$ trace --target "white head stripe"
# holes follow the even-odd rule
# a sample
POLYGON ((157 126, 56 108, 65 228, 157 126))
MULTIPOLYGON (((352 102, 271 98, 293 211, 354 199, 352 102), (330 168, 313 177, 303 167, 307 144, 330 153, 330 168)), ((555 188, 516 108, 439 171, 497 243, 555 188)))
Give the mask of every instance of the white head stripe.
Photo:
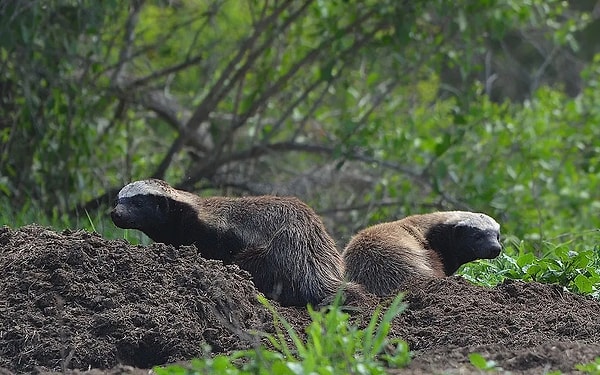
POLYGON ((470 226, 482 229, 489 229, 498 231, 500 229, 500 225, 491 217, 482 213, 475 213, 463 211, 450 211, 451 217, 445 222, 450 223, 457 223, 455 224, 470 226))
POLYGON ((163 182, 158 180, 144 180, 140 181, 135 181, 129 184, 122 188, 118 194, 118 199, 125 198, 129 198, 138 195, 164 195, 170 190, 170 186, 163 182))

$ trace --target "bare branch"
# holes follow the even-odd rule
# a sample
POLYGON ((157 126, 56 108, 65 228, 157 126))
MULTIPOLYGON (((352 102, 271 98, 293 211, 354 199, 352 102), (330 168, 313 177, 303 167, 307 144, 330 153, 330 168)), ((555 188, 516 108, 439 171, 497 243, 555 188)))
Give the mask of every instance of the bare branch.
POLYGON ((185 138, 181 133, 172 144, 165 156, 155 171, 151 176, 152 178, 163 179, 166 172, 174 155, 180 150, 183 145, 185 141, 185 138))
MULTIPOLYGON (((181 186, 188 187, 192 186, 201 179, 211 176, 221 166, 231 163, 244 160, 255 159, 274 152, 304 152, 316 154, 324 154, 328 156, 335 156, 339 154, 338 148, 317 144, 308 144, 292 142, 280 142, 271 144, 254 146, 240 152, 229 155, 228 157, 220 160, 207 163, 186 176, 185 181, 181 182, 181 186)), ((349 151, 343 153, 343 159, 359 161, 393 170, 410 176, 416 180, 422 181, 422 177, 421 173, 392 162, 384 161, 362 154, 358 151, 354 152, 349 151)))
MULTIPOLYGON (((272 144, 263 144, 249 149, 245 152, 233 154, 223 159, 214 158, 203 165, 197 166, 196 170, 188 175, 186 184, 190 186, 202 178, 206 178, 213 175, 219 167, 234 161, 255 158, 267 152, 283 150, 288 151, 292 151, 297 147, 307 147, 303 151, 326 153, 330 155, 334 155, 334 149, 322 149, 316 150, 321 146, 309 146, 301 144, 296 144, 292 142, 272 144)), ((324 42, 318 47, 312 50, 301 60, 297 63, 277 81, 273 84, 261 98, 255 102, 251 108, 239 119, 236 125, 238 127, 245 123, 250 116, 260 105, 261 100, 266 101, 269 96, 274 95, 284 83, 304 65, 318 57, 319 53, 323 50, 336 39, 332 38, 324 42)), ((344 56, 354 52, 365 44, 368 43, 383 24, 378 25, 368 34, 340 53, 342 61, 344 56)), ((357 20, 357 22, 363 22, 370 17, 370 13, 357 20)), ((383 94, 370 110, 372 111, 383 99, 383 94)), ((354 29, 357 25, 353 24, 348 26, 347 31, 354 29)), ((355 160, 359 160, 365 156, 354 155, 355 160)), ((370 162, 380 162, 374 159, 370 159, 370 162)), ((403 173, 409 173, 406 169, 403 173)), ((353 157, 348 157, 348 159, 353 159, 353 157)), ((413 177, 419 177, 417 174, 413 177)), ((173 147, 170 151, 174 151, 173 147)))
MULTIPOLYGON (((292 139, 296 139, 302 129, 304 129, 310 119, 312 119, 316 110, 322 103, 329 89, 333 83, 335 79, 328 82, 321 92, 319 96, 313 103, 309 110, 305 114, 303 118, 300 122, 300 124, 292 139)), ((347 64, 346 65, 346 61, 340 69, 340 74, 337 76, 339 77, 347 64)))
MULTIPOLYGON (((220 165, 242 160, 246 160, 260 157, 273 152, 302 152, 322 154, 333 156, 339 153, 336 148, 317 144, 305 144, 293 142, 281 142, 269 145, 257 146, 230 156, 226 161, 222 161, 220 165)), ((421 189, 426 189, 431 190, 435 188, 434 183, 427 178, 422 172, 411 169, 399 164, 374 158, 355 151, 353 152, 345 152, 343 156, 345 160, 351 160, 392 170, 410 177, 412 181, 419 185, 421 189)), ((176 186, 181 189, 191 189, 201 178, 213 175, 218 166, 212 162, 192 175, 188 176, 176 186)), ((454 207, 467 209, 468 207, 463 203, 442 191, 436 191, 439 196, 454 207)))
POLYGON ((113 115, 109 124, 106 128, 104 132, 104 133, 108 133, 112 127, 113 128, 117 123, 117 122, 121 120, 123 115, 125 112, 126 105, 126 101, 120 98, 114 111, 113 115))
POLYGON ((141 98, 136 101, 146 108, 154 112, 177 132, 181 132, 184 126, 184 122, 180 120, 179 116, 185 109, 173 98, 169 98, 162 92, 155 90, 142 94, 141 98))
MULTIPOLYGON (((302 68, 306 65, 316 60, 320 54, 327 50, 334 42, 339 39, 339 35, 336 35, 320 43, 321 44, 310 51, 299 61, 292 66, 288 71, 262 93, 261 97, 256 100, 245 113, 241 115, 234 127, 234 129, 241 127, 251 117, 255 114, 257 110, 261 107, 275 94, 280 91, 283 86, 302 68)), ((339 54, 338 59, 341 59, 351 52, 355 52, 363 45, 370 41, 375 33, 380 28, 377 28, 370 33, 365 35, 365 38, 354 42, 353 45, 347 48, 339 54)), ((339 33, 347 34, 372 16, 375 12, 368 12, 351 24, 347 26, 339 33)))
MULTIPOLYGON (((270 136, 264 141, 269 139, 276 134, 279 129, 281 128, 285 121, 299 105, 301 103, 306 100, 309 94, 312 92, 320 85, 325 82, 322 80, 317 80, 306 88, 302 94, 292 102, 279 118, 273 125, 273 129, 270 136)), ((317 100, 313 105, 309 112, 310 114, 314 113, 315 107, 319 105, 321 101, 317 100)), ((323 92, 321 99, 323 97, 327 90, 331 85, 331 81, 327 82, 327 86, 323 92)))
MULTIPOLYGON (((178 29, 187 27, 192 23, 198 21, 198 17, 193 15, 189 18, 172 26, 159 37, 153 40, 152 43, 146 44, 138 45, 136 49, 129 52, 128 58, 125 62, 134 60, 136 58, 142 56, 155 49, 159 46, 164 44, 169 39, 173 37, 173 35, 178 29)), ((112 71, 114 73, 122 63, 120 59, 116 63, 108 65, 102 69, 96 72, 91 81, 96 81, 100 77, 112 71)), ((116 36, 111 38, 107 44, 108 47, 103 57, 102 61, 108 61, 115 43, 116 36)), ((186 61, 190 59, 191 50, 195 42, 195 40, 190 46, 186 57, 186 61)), ((207 21, 199 27, 197 32, 200 33, 204 30, 207 25, 207 21)))
MULTIPOLYGON (((248 57, 245 64, 235 72, 236 68, 246 55, 248 50, 250 50, 263 32, 269 25, 273 21, 288 7, 291 5, 291 2, 285 2, 284 5, 277 9, 271 14, 256 25, 252 35, 241 45, 238 52, 234 58, 230 61, 217 81, 211 88, 186 125, 187 129, 191 129, 207 119, 208 114, 215 104, 221 101, 226 94, 234 86, 241 75, 246 73, 249 68, 254 61, 254 57, 256 52, 248 57)), ((265 50, 259 48, 259 52, 265 50)))
MULTIPOLYGON (((171 162, 175 154, 180 151, 185 143, 186 134, 199 127, 202 122, 208 120, 208 115, 214 108, 237 83, 241 76, 245 75, 255 61, 256 57, 266 49, 271 43, 270 39, 266 41, 252 53, 247 56, 247 51, 251 50, 255 43, 266 28, 286 9, 291 6, 291 2, 284 2, 283 5, 276 9, 269 15, 256 24, 253 33, 240 47, 238 52, 234 58, 230 61, 217 81, 211 88, 208 93, 189 119, 185 127, 171 147, 161 162, 159 166, 153 175, 157 177, 163 176, 171 162), (236 67, 242 62, 246 56, 246 63, 236 70, 236 67)), ((303 10, 312 0, 309 0, 299 9, 303 10)), ((286 25, 289 25, 294 18, 291 16, 286 25)), ((293 16, 298 17, 301 12, 295 12, 293 16)))
POLYGON ((127 83, 127 89, 134 89, 137 87, 148 84, 151 81, 162 77, 185 69, 200 62, 202 60, 202 56, 198 55, 178 64, 156 71, 144 77, 138 78, 131 81, 127 83))
POLYGON ((135 32, 135 27, 139 19, 139 15, 144 3, 144 0, 135 0, 131 2, 132 6, 127 20, 125 26, 123 46, 120 52, 118 64, 111 77, 111 85, 114 87, 120 87, 122 82, 122 77, 124 68, 127 62, 130 61, 134 40, 135 32))
MULTIPOLYGON (((228 92, 235 82, 245 75, 249 69, 254 63, 260 54, 261 54, 268 48, 272 46, 274 39, 278 37, 285 30, 303 13, 313 0, 308 0, 300 7, 289 15, 281 25, 277 28, 277 32, 272 33, 270 37, 268 38, 248 56, 245 63, 234 75, 225 92, 228 92)), ((262 24, 266 26, 263 20, 262 24)), ((272 19, 272 16, 268 17, 272 19)))

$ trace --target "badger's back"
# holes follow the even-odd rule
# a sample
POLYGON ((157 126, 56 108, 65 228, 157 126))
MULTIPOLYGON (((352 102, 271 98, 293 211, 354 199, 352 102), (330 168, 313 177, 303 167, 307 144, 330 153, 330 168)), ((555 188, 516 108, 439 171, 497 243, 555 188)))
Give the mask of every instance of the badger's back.
POLYGON ((343 257, 345 264, 345 275, 346 279, 363 285, 367 291, 380 296, 385 296, 393 294, 418 278, 445 277, 442 263, 437 253, 427 248, 424 238, 419 229, 406 225, 401 221, 378 224, 360 231, 352 238, 343 251, 343 257))
POLYGON ((234 258, 234 262, 251 273, 258 288, 270 297, 279 301, 285 305, 317 304, 338 290, 343 279, 344 269, 342 258, 335 246, 335 242, 328 233, 320 217, 305 203, 293 197, 283 197, 264 196, 239 198, 232 202, 236 209, 228 215, 228 220, 240 235, 245 246, 234 258))

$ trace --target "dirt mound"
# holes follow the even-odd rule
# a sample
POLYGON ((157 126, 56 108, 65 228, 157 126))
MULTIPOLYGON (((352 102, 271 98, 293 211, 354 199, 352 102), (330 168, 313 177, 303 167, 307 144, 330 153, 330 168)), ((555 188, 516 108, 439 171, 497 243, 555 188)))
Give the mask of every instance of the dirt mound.
MULTIPOLYGON (((213 353, 226 352, 252 346, 255 340, 247 332, 254 330, 272 332, 272 317, 256 299, 257 292, 248 274, 238 268, 201 258, 194 247, 175 248, 158 244, 145 247, 131 245, 123 241, 108 241, 97 235, 81 231, 57 233, 37 226, 28 226, 15 230, 0 228, 0 373, 93 368, 85 374, 148 373, 138 369, 200 356, 209 344, 213 353)), ((410 307, 393 322, 392 335, 407 340, 415 354, 415 360, 401 373, 478 373, 468 362, 468 354, 476 351, 505 369, 520 373, 541 373, 550 368, 572 373, 575 364, 590 361, 600 354, 600 302, 570 293, 557 286, 511 281, 494 288, 475 287, 458 276, 422 283, 412 288, 405 298, 410 307)), ((305 310, 296 308, 277 308, 301 332, 309 321, 305 310)), ((352 316, 359 324, 367 324, 376 302, 352 316)))
POLYGON ((70 368, 111 368, 119 363, 140 367, 148 367, 198 356, 206 345, 219 352, 250 347, 249 339, 244 339, 243 331, 250 329, 268 329, 265 324, 273 321, 256 299, 257 292, 246 273, 235 266, 223 266, 220 262, 201 259, 194 247, 176 248, 159 244, 144 247, 132 246, 124 241, 107 241, 96 235, 81 231, 58 234, 37 226, 28 226, 16 231, 3 227, 0 232, 0 366, 19 372, 32 370, 37 367, 59 370, 64 365, 70 368))
POLYGON ((417 368, 445 370, 451 368, 469 367, 468 354, 479 353, 489 360, 495 360, 504 370, 517 371, 533 370, 531 373, 543 373, 545 368, 566 372, 573 371, 575 364, 594 360, 600 353, 600 303, 596 300, 568 292, 559 286, 508 280, 494 288, 484 288, 473 285, 459 276, 434 280, 413 289, 405 298, 410 307, 394 321, 394 335, 404 338, 418 355, 410 367, 417 368))

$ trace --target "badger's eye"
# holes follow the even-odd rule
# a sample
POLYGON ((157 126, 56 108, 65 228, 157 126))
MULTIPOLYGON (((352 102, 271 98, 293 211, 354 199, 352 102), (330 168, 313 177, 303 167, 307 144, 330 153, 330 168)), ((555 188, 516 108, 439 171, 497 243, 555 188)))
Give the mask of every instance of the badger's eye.
POLYGON ((474 236, 476 240, 484 240, 486 236, 485 233, 481 232, 476 232, 474 236))
POLYGON ((137 198, 138 197, 134 197, 134 199, 131 199, 131 204, 132 204, 134 208, 138 208, 138 209, 143 207, 143 202, 142 200, 137 198))

